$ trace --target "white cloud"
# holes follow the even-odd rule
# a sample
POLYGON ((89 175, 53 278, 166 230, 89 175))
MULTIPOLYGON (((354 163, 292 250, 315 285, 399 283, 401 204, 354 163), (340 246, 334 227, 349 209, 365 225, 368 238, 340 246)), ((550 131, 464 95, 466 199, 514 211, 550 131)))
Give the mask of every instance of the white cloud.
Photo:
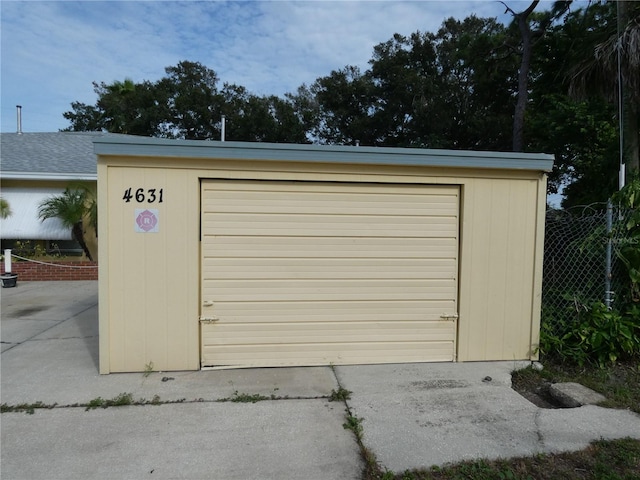
MULTIPOLYGON (((505 7, 494 1, 454 1, 261 1, 257 2, 239 1, 163 1, 1 2, 2 52, 2 132, 15 131, 15 104, 23 104, 23 127, 25 131, 54 131, 69 124, 61 117, 73 101, 95 103, 92 81, 108 83, 128 77, 135 81, 156 80, 164 75, 164 68, 184 60, 198 61, 217 72, 222 81, 242 85, 254 93, 282 95, 346 65, 357 65, 365 70, 375 44, 388 40, 395 32, 407 35, 418 30, 434 32, 447 17, 463 18, 472 13, 482 16, 501 16, 505 7)), ((527 3, 512 1, 514 8, 527 3)))

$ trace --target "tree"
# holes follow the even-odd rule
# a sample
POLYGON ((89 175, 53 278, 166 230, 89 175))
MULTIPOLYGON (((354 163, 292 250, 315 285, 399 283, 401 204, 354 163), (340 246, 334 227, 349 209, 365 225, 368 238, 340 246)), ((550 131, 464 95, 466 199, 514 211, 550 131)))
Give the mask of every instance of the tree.
POLYGON ((622 153, 629 175, 640 168, 640 2, 618 1, 590 7, 609 20, 600 24, 589 32, 592 42, 591 47, 580 51, 582 57, 575 64, 568 74, 570 82, 570 93, 577 98, 583 98, 596 94, 615 104, 622 105, 622 111, 617 113, 622 121, 622 153))
MULTIPOLYGON (((61 131, 102 131, 107 130, 102 110, 98 107, 93 105, 88 105, 81 102, 72 102, 71 105, 72 110, 63 113, 63 117, 71 122, 70 126, 61 131)), ((94 82, 94 92, 97 86, 94 82)))
POLYGON ((535 104, 528 117, 529 149, 550 152, 555 154, 554 169, 549 178, 548 191, 555 194, 561 189, 564 196, 562 206, 586 205, 595 202, 604 202, 616 191, 618 163, 617 154, 618 135, 616 125, 612 120, 614 113, 613 108, 602 100, 596 99, 577 101, 564 94, 544 94, 535 104))
POLYGON ((532 15, 540 0, 533 0, 529 6, 521 12, 517 13, 504 3, 507 12, 511 13, 520 33, 520 46, 519 53, 521 60, 518 72, 518 83, 517 98, 513 120, 513 151, 520 152, 524 150, 524 130, 525 114, 528 101, 529 89, 529 79, 534 42, 543 35, 553 20, 560 18, 569 8, 571 1, 555 1, 552 10, 538 17, 532 15), (531 29, 531 19, 537 22, 537 26, 531 29))
POLYGON ((58 218, 64 227, 71 228, 73 237, 77 240, 88 259, 94 261, 85 240, 84 233, 84 222, 86 217, 91 216, 90 221, 93 225, 97 218, 92 216, 92 210, 95 211, 95 203, 90 200, 87 189, 79 188, 66 188, 64 192, 60 195, 51 197, 43 201, 39 206, 39 218, 43 221, 49 218, 58 218))
POLYGON ((62 114, 72 124, 64 131, 104 131, 115 133, 148 136, 160 135, 160 125, 165 121, 166 113, 164 109, 166 103, 153 83, 146 81, 136 84, 130 79, 126 79, 122 82, 117 80, 111 84, 101 83, 94 83, 94 91, 98 96, 98 100, 94 106, 78 102, 71 103, 72 110, 62 114))
POLYGON ((222 100, 217 87, 218 79, 217 73, 198 62, 182 61, 175 66, 164 68, 167 75, 156 83, 156 95, 164 100, 167 108, 165 121, 161 129, 162 136, 196 140, 219 138, 220 132, 221 104, 222 100))
POLYGON ((374 86, 371 77, 368 73, 362 73, 358 67, 348 66, 342 69, 332 71, 330 75, 318 78, 310 88, 318 106, 317 121, 313 134, 321 143, 353 145, 359 143, 366 145, 378 145, 378 139, 373 123, 374 98, 373 94, 374 86))
POLYGON ((434 37, 438 73, 436 94, 432 100, 431 124, 424 123, 415 126, 417 132, 428 128, 436 134, 431 137, 440 138, 441 146, 432 141, 430 145, 458 149, 493 150, 509 150, 511 146, 512 99, 516 86, 516 59, 512 56, 501 56, 500 48, 509 32, 505 27, 494 19, 479 18, 472 15, 463 20, 447 19, 434 37))
POLYGON ((593 51, 595 45, 600 41, 594 33, 603 30, 612 20, 609 5, 600 3, 585 9, 578 9, 567 14, 562 23, 553 24, 537 44, 531 67, 530 102, 527 111, 527 140, 524 147, 528 151, 544 151, 555 155, 554 169, 549 178, 548 189, 552 194, 562 190, 564 207, 605 201, 617 189, 618 169, 618 129, 615 119, 615 106, 596 95, 587 95, 580 97, 570 94, 570 72, 581 62, 585 52, 593 51))
POLYGON ((374 47, 369 69, 363 72, 356 67, 349 66, 318 79, 305 93, 313 96, 312 104, 317 105, 317 124, 312 136, 322 143, 354 144, 357 140, 362 144, 413 147, 504 150, 511 148, 510 128, 512 112, 510 105, 514 89, 514 62, 499 57, 497 50, 504 40, 505 27, 492 19, 481 19, 471 15, 462 21, 447 19, 436 34, 416 32, 408 36, 396 34, 389 40, 374 47))
POLYGON ((72 110, 63 114, 71 123, 67 131, 105 131, 113 133, 199 140, 221 138, 221 115, 226 115, 228 122, 227 139, 241 141, 293 142, 302 143, 307 141, 308 121, 296 109, 298 105, 293 97, 257 96, 250 93, 244 87, 232 84, 225 84, 222 90, 218 89, 218 78, 217 73, 198 62, 183 61, 165 69, 166 76, 155 82, 145 81, 136 84, 130 79, 110 83, 94 83, 94 90, 99 100, 92 106, 77 102, 72 103, 72 110))
POLYGON ((12 212, 9 203, 6 199, 0 198, 0 217, 1 219, 5 219, 11 216, 12 212))
POLYGON ((226 139, 234 141, 270 142, 277 143, 308 143, 307 132, 304 124, 296 112, 296 106, 290 98, 283 99, 274 95, 261 97, 251 94, 243 87, 235 85, 225 84, 221 93, 223 99, 222 110, 226 118, 226 139))
POLYGON ((436 146, 439 142, 433 132, 434 126, 438 125, 441 112, 437 105, 440 92, 438 88, 438 72, 436 48, 433 34, 416 32, 408 37, 396 34, 389 40, 374 47, 373 58, 368 62, 371 66, 368 74, 373 84, 372 117, 380 144, 390 146, 436 146))

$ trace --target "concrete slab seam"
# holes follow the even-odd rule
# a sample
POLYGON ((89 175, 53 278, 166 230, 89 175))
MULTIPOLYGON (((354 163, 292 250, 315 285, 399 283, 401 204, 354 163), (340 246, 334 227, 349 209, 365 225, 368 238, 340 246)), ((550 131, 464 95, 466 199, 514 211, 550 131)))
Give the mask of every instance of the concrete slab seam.
POLYGON ((345 407, 346 421, 343 427, 352 431, 354 435, 362 460, 367 463, 363 468, 378 470, 385 469, 378 460, 374 452, 368 447, 364 445, 363 418, 358 418, 353 415, 353 410, 349 402, 351 392, 344 388, 338 376, 335 366, 331 365, 331 370, 338 386, 338 391, 346 394, 341 396, 345 407))
POLYGON ((540 420, 541 413, 542 409, 538 408, 535 413, 534 418, 534 426, 535 424, 537 438, 541 448, 541 450, 545 450, 546 446, 545 445, 545 441, 544 436, 541 429, 540 420))
POLYGON ((101 397, 97 397, 89 401, 61 405, 56 403, 48 404, 39 401, 31 404, 2 404, 2 413, 19 413, 24 412, 32 415, 34 410, 69 409, 83 408, 87 411, 110 408, 115 408, 129 406, 148 406, 188 404, 209 403, 255 403, 269 401, 308 400, 326 400, 330 397, 326 395, 312 396, 294 396, 268 397, 254 398, 259 395, 242 394, 238 397, 225 397, 214 399, 210 399, 198 398, 190 400, 185 399, 171 400, 161 400, 156 393, 149 401, 145 398, 133 399, 130 394, 125 392, 111 399, 104 399, 101 397), (118 398, 122 403, 118 404, 118 398))

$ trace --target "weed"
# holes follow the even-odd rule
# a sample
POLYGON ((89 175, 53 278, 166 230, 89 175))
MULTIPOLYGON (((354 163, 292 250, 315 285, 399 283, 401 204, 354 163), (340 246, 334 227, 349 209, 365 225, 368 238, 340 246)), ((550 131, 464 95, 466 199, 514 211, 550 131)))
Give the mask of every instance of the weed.
POLYGON ((532 391, 544 384, 570 381, 579 383, 604 395, 608 399, 601 405, 608 407, 630 409, 640 414, 640 365, 638 360, 626 362, 619 362, 600 368, 593 365, 586 365, 582 367, 560 363, 545 362, 545 368, 539 371, 531 368, 515 371, 512 376, 514 387, 517 391, 532 391))
POLYGON ((344 388, 340 383, 335 366, 332 362, 330 366, 338 384, 338 390, 332 390, 328 399, 330 402, 337 401, 343 401, 346 411, 345 423, 343 423, 343 428, 352 431, 356 439, 364 465, 362 476, 363 480, 394 480, 394 473, 388 471, 383 473, 376 457, 375 453, 365 446, 363 442, 363 428, 362 421, 364 420, 353 415, 351 410, 346 401, 350 399, 352 392, 344 388))
POLYGON ((359 442, 361 440, 363 431, 362 422, 362 418, 355 417, 349 414, 346 418, 346 422, 343 424, 343 428, 353 431, 359 442))
POLYGON ((330 395, 328 399, 330 402, 337 401, 345 401, 350 399, 351 397, 352 392, 346 389, 345 389, 341 386, 340 385, 337 391, 333 389, 332 390, 330 395))
POLYGON ((129 393, 122 393, 109 402, 109 406, 120 406, 131 405, 134 403, 132 395, 129 393))
POLYGON ((102 407, 102 408, 106 408, 105 404, 105 400, 100 397, 95 397, 97 398, 90 400, 86 406, 86 411, 91 410, 89 409, 94 409, 102 407))
POLYGON ((604 479, 640 479, 640 440, 628 439, 593 442, 586 450, 559 454, 544 454, 507 460, 481 460, 411 471, 406 471, 400 475, 392 475, 388 471, 384 475, 370 476, 367 479, 400 480, 445 480, 462 479, 485 480, 517 480, 552 479, 562 478, 564 480, 604 479))
POLYGON ((163 402, 160 400, 160 396, 156 394, 151 400, 141 399, 133 404, 137 405, 159 405, 163 403, 175 403, 173 402, 163 402))
POLYGON ((154 364, 151 360, 150 362, 146 364, 144 369, 143 376, 144 377, 146 378, 147 377, 154 371, 154 364))
POLYGON ((108 399, 106 400, 98 397, 90 401, 86 406, 85 411, 100 408, 107 408, 113 406, 123 406, 132 405, 135 403, 131 394, 129 393, 122 393, 112 399, 108 399))
POLYGON ((248 403, 255 403, 259 401, 289 399, 289 396, 284 396, 284 397, 276 395, 276 392, 280 389, 276 387, 273 392, 270 396, 265 396, 260 394, 256 394, 240 393, 236 390, 231 397, 221 398, 215 401, 220 402, 248 403))
POLYGON ((36 409, 50 409, 54 408, 58 404, 45 404, 40 401, 29 404, 24 403, 16 405, 9 405, 5 403, 0 405, 0 413, 19 412, 24 412, 28 414, 34 414, 36 409))
MULTIPOLYGON (((77 403, 59 406, 57 403, 51 404, 45 404, 40 401, 30 404, 23 404, 11 405, 4 403, 0 405, 0 409, 1 413, 16 412, 24 412, 32 415, 36 409, 52 409, 58 406, 61 408, 71 408, 84 407, 86 411, 101 408, 134 405, 155 405, 181 403, 185 403, 187 399, 183 398, 176 400, 162 401, 159 395, 155 394, 151 400, 144 399, 134 400, 130 393, 122 393, 112 399, 104 399, 101 397, 97 397, 87 403, 77 403)), ((195 401, 204 401, 202 398, 195 401)))
POLYGON ((249 403, 255 403, 261 401, 272 399, 276 399, 273 394, 271 397, 264 396, 260 394, 254 394, 240 393, 236 390, 231 397, 223 398, 216 400, 219 402, 249 403))
POLYGON ((613 364, 622 359, 630 359, 640 354, 640 309, 636 306, 631 306, 620 311, 609 309, 603 302, 596 302, 590 305, 583 304, 578 299, 574 299, 571 316, 568 320, 561 322, 553 322, 548 319, 544 320, 541 326, 540 339, 540 351, 546 358, 557 359, 563 362, 576 364, 581 367, 588 364, 594 364, 601 367, 613 364))

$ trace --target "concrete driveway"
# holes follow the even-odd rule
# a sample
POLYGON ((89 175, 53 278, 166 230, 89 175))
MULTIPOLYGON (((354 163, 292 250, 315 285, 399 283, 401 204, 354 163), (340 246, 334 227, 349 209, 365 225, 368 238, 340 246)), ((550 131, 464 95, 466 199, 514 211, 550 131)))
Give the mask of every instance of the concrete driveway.
POLYGON ((98 375, 97 282, 19 282, 16 288, 1 289, 2 305, 1 401, 6 408, 39 402, 56 408, 1 414, 2 479, 139 479, 143 478, 226 479, 359 479, 363 473, 360 448, 353 433, 342 426, 348 414, 363 426, 363 445, 375 454, 382 468, 398 472, 476 458, 496 458, 579 449, 598 438, 640 437, 640 416, 631 412, 586 406, 575 409, 547 410, 536 407, 511 389, 510 371, 523 365, 515 362, 384 365, 263 369, 98 375), (86 405, 123 396, 129 394, 135 405, 86 410, 86 405), (352 392, 347 402, 328 400, 341 387, 352 392))

